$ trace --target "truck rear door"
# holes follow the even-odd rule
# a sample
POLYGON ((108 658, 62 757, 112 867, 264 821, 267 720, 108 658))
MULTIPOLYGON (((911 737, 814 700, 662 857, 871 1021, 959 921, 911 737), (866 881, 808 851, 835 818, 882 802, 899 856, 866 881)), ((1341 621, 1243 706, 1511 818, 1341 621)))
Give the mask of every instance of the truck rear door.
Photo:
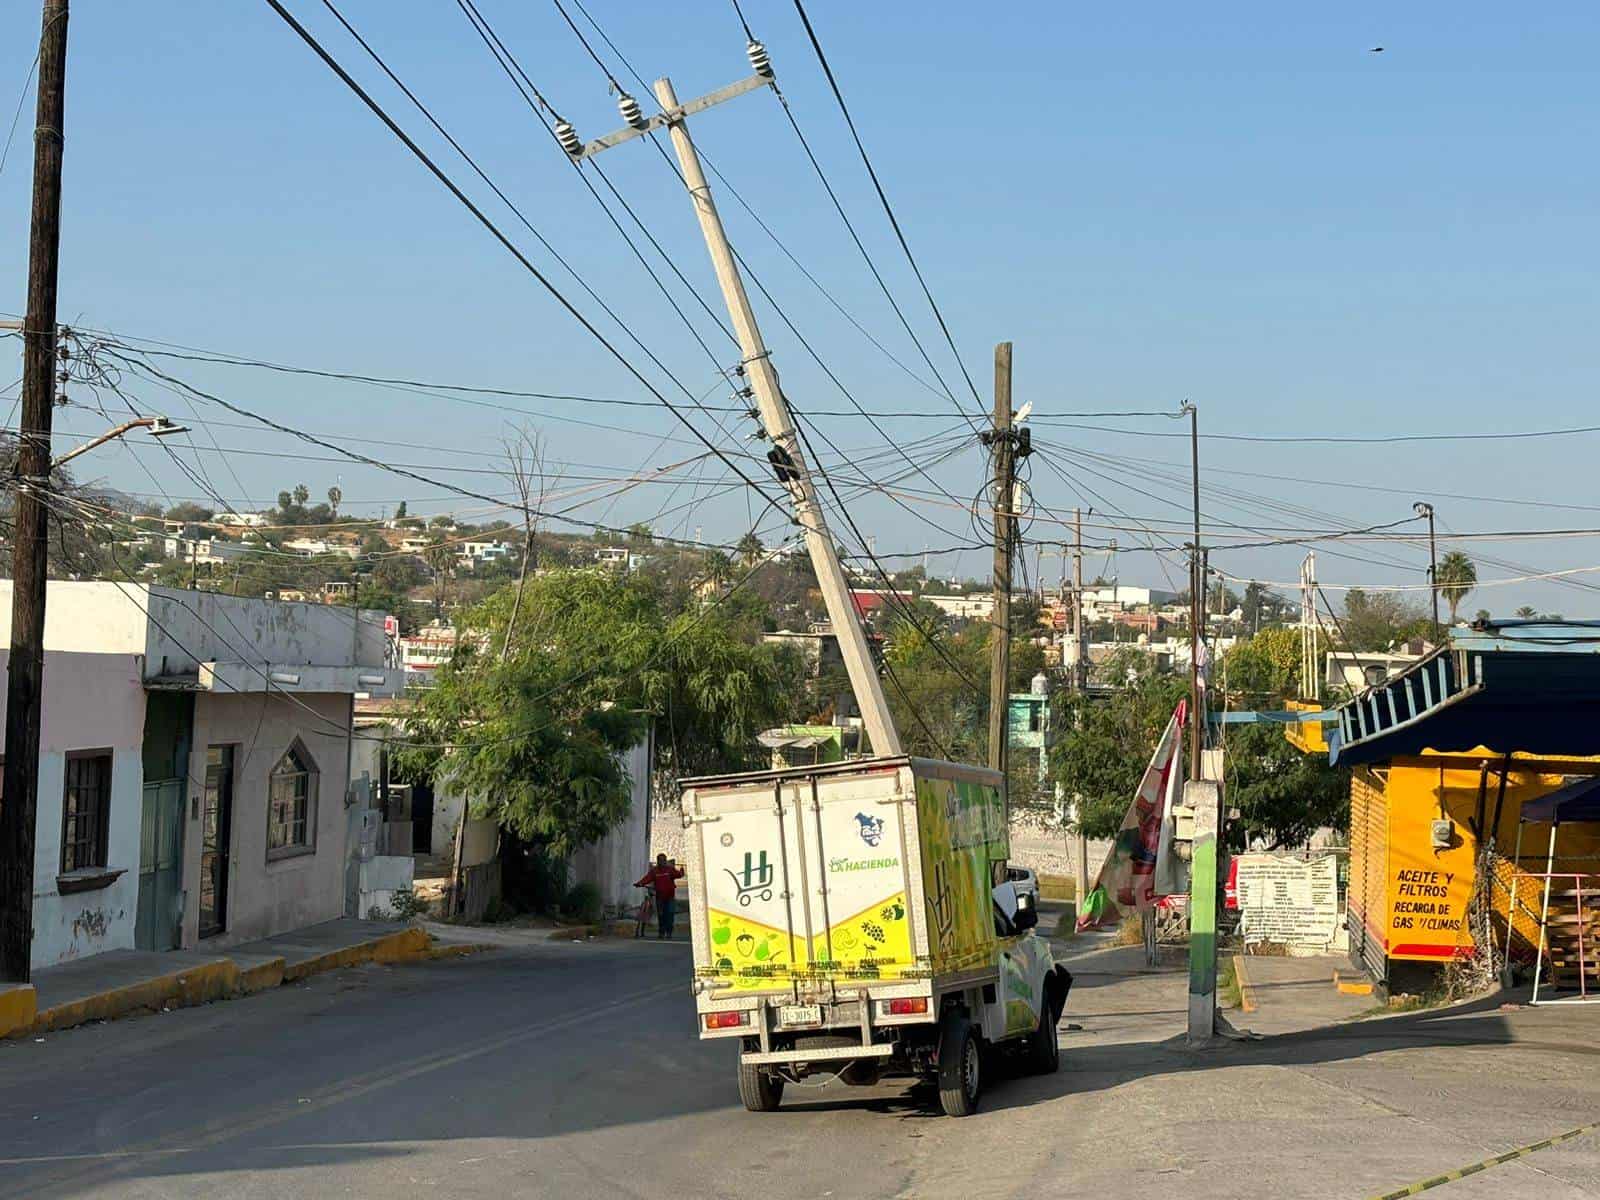
POLYGON ((914 966, 905 842, 905 815, 895 798, 900 794, 900 771, 893 766, 852 772, 794 773, 750 782, 700 785, 693 790, 686 815, 703 864, 708 955, 700 970, 731 991, 788 991, 812 993, 825 986, 901 977, 914 966))

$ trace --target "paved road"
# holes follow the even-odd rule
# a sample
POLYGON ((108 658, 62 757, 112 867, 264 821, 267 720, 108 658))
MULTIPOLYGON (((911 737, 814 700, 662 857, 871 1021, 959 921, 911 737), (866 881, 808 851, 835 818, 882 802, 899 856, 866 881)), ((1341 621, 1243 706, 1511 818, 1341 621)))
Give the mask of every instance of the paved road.
MULTIPOLYGON (((1080 964, 1059 1075, 996 1083, 977 1117, 955 1122, 936 1115, 931 1097, 895 1084, 799 1096, 776 1115, 750 1115, 737 1108, 730 1049, 693 1040, 687 946, 646 942, 527 945, 459 961, 342 971, 245 1000, 93 1027, 34 1042, 0 1044, 0 1195, 38 1197, 741 1197, 1119 1197, 1141 1193, 1211 1197, 1359 1197, 1394 1188, 1600 1117, 1600 1010, 1465 1011, 1191 1053, 1166 1040, 1183 1021, 1183 976, 1112 971, 1094 957, 1080 964)), ((1590 1136, 1440 1189, 1441 1198, 1600 1196, 1600 1145, 1590 1136)))

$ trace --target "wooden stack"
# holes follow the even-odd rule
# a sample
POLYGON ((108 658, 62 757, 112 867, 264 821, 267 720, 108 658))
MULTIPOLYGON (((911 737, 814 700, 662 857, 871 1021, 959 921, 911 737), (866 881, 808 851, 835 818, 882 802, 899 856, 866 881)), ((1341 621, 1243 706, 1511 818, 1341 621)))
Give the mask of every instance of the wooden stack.
POLYGON ((1551 890, 1546 935, 1546 947, 1551 969, 1549 981, 1554 988, 1600 995, 1600 886, 1569 886, 1551 890))

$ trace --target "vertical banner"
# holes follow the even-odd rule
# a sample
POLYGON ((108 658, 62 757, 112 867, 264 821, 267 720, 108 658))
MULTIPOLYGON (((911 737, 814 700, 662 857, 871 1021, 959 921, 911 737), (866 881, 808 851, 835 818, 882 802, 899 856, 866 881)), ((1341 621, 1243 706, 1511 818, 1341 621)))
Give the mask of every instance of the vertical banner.
POLYGON ((1154 886, 1171 788, 1181 770, 1181 744, 1187 709, 1186 702, 1180 702, 1161 736, 1117 834, 1076 922, 1078 930, 1116 927, 1125 915, 1153 906, 1158 897, 1154 886))

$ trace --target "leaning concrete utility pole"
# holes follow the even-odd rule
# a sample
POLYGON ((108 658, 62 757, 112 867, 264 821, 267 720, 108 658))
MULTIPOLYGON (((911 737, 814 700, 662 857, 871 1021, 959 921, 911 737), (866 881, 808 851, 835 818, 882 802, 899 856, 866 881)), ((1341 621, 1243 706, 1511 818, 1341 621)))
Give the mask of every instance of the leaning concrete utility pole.
POLYGON ((1012 558, 1015 539, 1015 459, 1012 438, 1012 342, 1000 342, 995 349, 994 401, 992 434, 994 550, 989 735, 989 766, 1005 776, 1008 765, 1008 725, 1010 653, 1010 613, 1012 558))
POLYGON ((45 0, 39 55, 34 167, 18 459, 14 476, 13 601, 0 817, 0 980, 26 983, 30 978, 32 913, 47 572, 47 499, 52 457, 51 439, 57 353, 57 308, 68 0, 45 0))
POLYGON ((669 78, 659 79, 653 87, 663 112, 645 119, 633 97, 622 95, 618 105, 629 127, 583 146, 569 125, 557 125, 557 137, 571 156, 578 160, 665 126, 668 130, 732 321, 765 432, 772 448, 768 456, 793 501, 795 518, 803 530, 808 550, 874 754, 881 756, 900 755, 902 747, 829 530, 798 437, 699 158, 687 128, 687 116, 775 81, 766 50, 753 41, 748 50, 756 74, 723 89, 680 105, 669 78))

